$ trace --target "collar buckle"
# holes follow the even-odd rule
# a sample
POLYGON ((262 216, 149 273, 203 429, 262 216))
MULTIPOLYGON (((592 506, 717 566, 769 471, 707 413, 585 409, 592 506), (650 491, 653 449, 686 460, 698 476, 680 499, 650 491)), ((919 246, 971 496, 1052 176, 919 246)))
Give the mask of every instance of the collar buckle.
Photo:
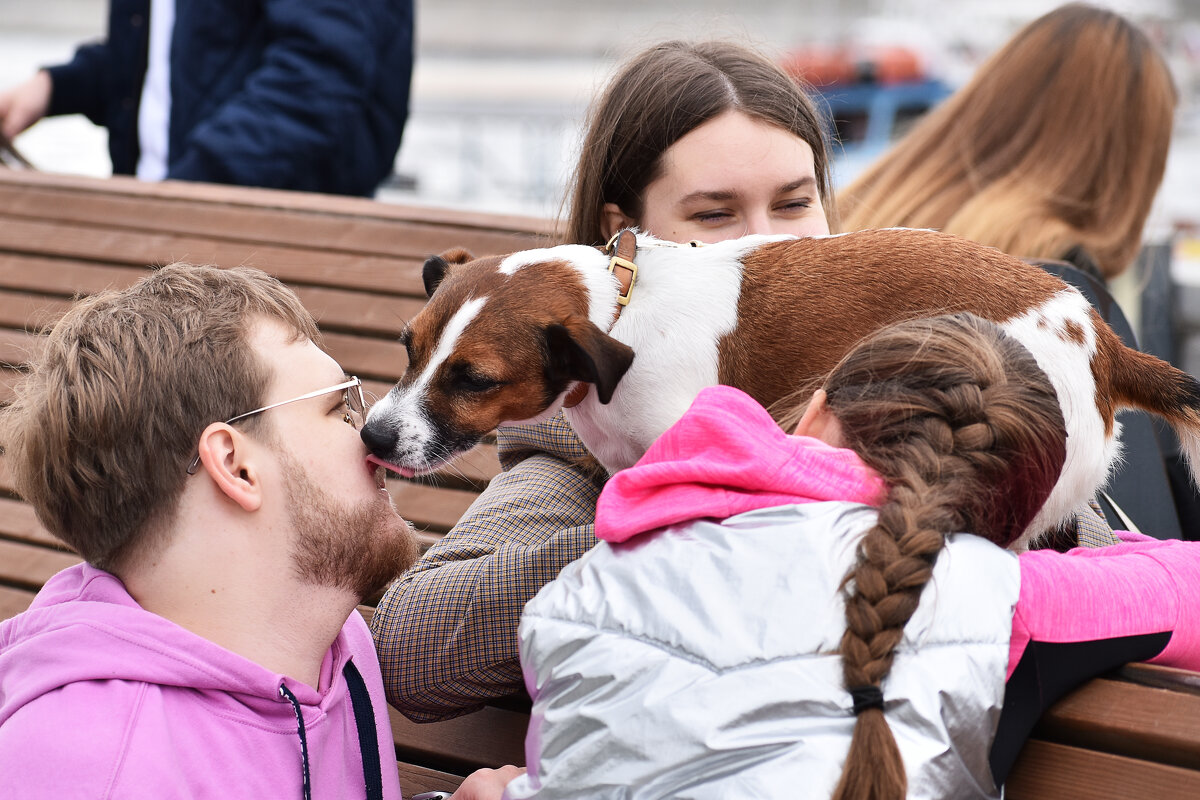
POLYGON ((613 235, 605 246, 605 253, 612 253, 607 270, 616 276, 621 287, 616 300, 620 306, 628 305, 636 278, 638 269, 633 260, 637 249, 636 237, 632 229, 624 229, 613 235))

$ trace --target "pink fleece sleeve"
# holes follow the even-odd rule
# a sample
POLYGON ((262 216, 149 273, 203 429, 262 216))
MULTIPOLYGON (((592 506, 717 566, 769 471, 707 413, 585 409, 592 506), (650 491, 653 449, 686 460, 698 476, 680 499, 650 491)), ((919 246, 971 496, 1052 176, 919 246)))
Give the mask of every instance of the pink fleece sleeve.
POLYGON ((1121 534, 1123 543, 1103 548, 1077 548, 1066 553, 1031 551, 1020 555, 1021 586, 1013 623, 1008 670, 1009 678, 1031 641, 1058 643, 1090 641, 1170 631, 1169 644, 1149 662, 1200 671, 1200 559, 1200 543, 1153 539, 1121 534))

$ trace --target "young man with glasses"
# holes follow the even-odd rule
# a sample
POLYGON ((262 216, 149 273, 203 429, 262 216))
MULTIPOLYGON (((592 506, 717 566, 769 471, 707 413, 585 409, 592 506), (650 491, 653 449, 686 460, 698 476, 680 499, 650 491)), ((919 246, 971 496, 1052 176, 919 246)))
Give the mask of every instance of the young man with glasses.
MULTIPOLYGON (((127 290, 108 292, 78 302, 44 339, 41 357, 2 420, 6 459, 20 490, 44 525, 86 560, 50 579, 27 612, 0 625, 0 777, 5 797, 401 797, 379 668, 367 628, 354 608, 415 560, 418 549, 410 527, 397 514, 357 432, 365 410, 360 383, 320 349, 316 325, 291 291, 260 271, 176 265, 159 270, 127 290)), ((468 777, 459 797, 497 797, 515 769, 468 777)))

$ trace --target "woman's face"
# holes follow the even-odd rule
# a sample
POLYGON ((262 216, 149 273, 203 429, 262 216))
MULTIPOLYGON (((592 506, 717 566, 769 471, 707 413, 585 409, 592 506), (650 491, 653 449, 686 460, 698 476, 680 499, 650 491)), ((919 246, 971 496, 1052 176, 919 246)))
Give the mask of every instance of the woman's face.
POLYGON ((822 235, 830 233, 818 189, 812 148, 803 140, 785 129, 731 110, 699 126, 669 147, 662 156, 662 174, 644 189, 642 218, 634 221, 612 203, 604 205, 604 226, 610 236, 622 228, 636 225, 661 239, 678 242, 694 240, 710 243, 752 234, 822 235))

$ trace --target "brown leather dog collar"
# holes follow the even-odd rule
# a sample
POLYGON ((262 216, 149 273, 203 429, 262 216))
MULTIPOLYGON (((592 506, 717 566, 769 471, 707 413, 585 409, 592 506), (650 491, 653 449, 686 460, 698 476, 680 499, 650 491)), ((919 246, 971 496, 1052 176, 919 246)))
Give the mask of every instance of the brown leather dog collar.
MULTIPOLYGON (((617 298, 617 305, 614 311, 613 324, 619 318, 622 308, 629 303, 634 284, 637 276, 637 266, 634 260, 637 248, 636 235, 632 229, 623 229, 612 236, 605 246, 601 248, 603 252, 611 254, 608 269, 618 280, 620 288, 617 298)), ((571 408, 581 402, 586 395, 590 385, 580 381, 564 399, 564 408, 571 408)))
MULTIPOLYGON (((611 254, 608 270, 616 276, 620 284, 620 290, 617 297, 617 305, 613 317, 613 325, 619 318, 623 307, 629 304, 638 269, 634 259, 639 245, 633 229, 623 229, 612 236, 605 246, 598 249, 607 254, 611 254)), ((586 395, 590 384, 581 382, 570 391, 564 400, 564 408, 575 407, 586 395)), ((683 245, 664 242, 660 242, 652 246, 689 247, 694 248, 701 247, 705 244, 697 240, 692 240, 683 245)))

